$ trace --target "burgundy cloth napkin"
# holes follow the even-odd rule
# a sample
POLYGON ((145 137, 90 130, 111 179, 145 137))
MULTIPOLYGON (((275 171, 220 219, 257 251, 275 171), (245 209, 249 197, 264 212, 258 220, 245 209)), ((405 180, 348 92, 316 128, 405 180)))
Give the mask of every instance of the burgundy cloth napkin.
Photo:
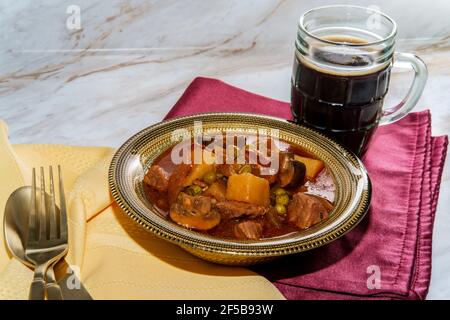
MULTIPOLYGON (((431 270, 431 246, 433 225, 448 140, 447 136, 431 137, 431 118, 429 110, 410 114, 398 122, 378 129, 363 160, 371 178, 373 189, 371 207, 366 217, 355 229, 336 241, 323 247, 303 253, 290 256, 253 268, 268 279, 289 299, 424 299, 428 292, 431 270), (373 280, 379 270, 379 286, 373 280)), ((180 116, 206 112, 243 112, 260 113, 290 119, 291 115, 288 103, 253 94, 214 79, 196 78, 164 119, 180 116)))

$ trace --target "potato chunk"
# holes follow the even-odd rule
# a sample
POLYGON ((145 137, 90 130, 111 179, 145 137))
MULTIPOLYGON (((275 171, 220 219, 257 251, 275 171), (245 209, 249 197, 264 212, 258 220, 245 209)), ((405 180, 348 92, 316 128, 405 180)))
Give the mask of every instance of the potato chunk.
POLYGON ((266 179, 258 177, 252 174, 248 173, 233 175, 229 177, 227 185, 226 197, 228 200, 232 200, 245 202, 262 206, 268 206, 270 203, 270 187, 269 183, 266 179))
POLYGON ((213 171, 215 172, 214 154, 208 151, 204 150, 203 153, 203 159, 202 157, 203 162, 199 164, 194 164, 192 170, 189 175, 186 179, 183 185, 185 187, 192 185, 195 180, 201 180, 206 173, 213 171))
POLYGON ((306 178, 309 180, 314 180, 316 177, 324 167, 324 165, 323 161, 315 159, 295 155, 294 158, 296 160, 303 163, 306 167, 306 178))

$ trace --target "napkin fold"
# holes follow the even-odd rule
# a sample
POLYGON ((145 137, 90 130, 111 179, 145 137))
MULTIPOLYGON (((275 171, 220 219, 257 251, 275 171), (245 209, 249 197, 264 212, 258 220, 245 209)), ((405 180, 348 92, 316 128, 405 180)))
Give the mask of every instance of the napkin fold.
MULTIPOLYGON (((431 116, 429 110, 410 114, 398 122, 378 129, 363 160, 371 178, 373 190, 371 207, 365 218, 355 229, 336 241, 321 248, 287 257, 253 269, 271 280, 287 299, 424 299, 428 292, 431 270, 431 246, 433 226, 439 192, 439 188, 448 142, 448 136, 431 137, 431 116)), ((289 104, 254 94, 213 79, 196 78, 164 119, 204 112, 241 112, 260 113, 291 120, 289 104)))
MULTIPOLYGON (((146 231, 130 219, 113 201, 110 194, 107 180, 109 163, 114 152, 112 148, 92 147, 78 147, 58 145, 9 145, 6 124, 0 120, 0 221, 3 221, 4 208, 9 195, 18 187, 31 183, 31 167, 62 165, 66 197, 68 204, 69 249, 66 259, 73 270, 77 271, 84 285, 94 299, 282 299, 283 297, 273 284, 263 277, 247 269, 222 266, 206 262, 189 254, 178 247, 156 237, 146 231)), ((27 299, 33 272, 12 257, 5 244, 3 232, 0 232, 0 299, 27 299)))

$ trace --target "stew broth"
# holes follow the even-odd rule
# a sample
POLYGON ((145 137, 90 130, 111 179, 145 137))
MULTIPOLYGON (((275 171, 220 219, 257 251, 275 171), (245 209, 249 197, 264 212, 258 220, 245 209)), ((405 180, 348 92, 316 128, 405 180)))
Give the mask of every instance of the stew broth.
MULTIPOLYGON (((203 169, 201 164, 175 164, 172 160, 172 148, 165 151, 153 162, 144 179, 145 190, 150 202, 157 207, 163 216, 187 228, 216 237, 235 239, 247 239, 254 240, 281 236, 308 228, 326 219, 334 206, 335 187, 332 175, 320 160, 304 150, 280 140, 276 146, 280 156, 280 169, 270 177, 258 174, 261 165, 237 164, 215 164, 209 167, 206 173, 189 182, 191 177, 203 169), (246 184, 249 184, 248 190, 252 190, 245 196, 246 184), (294 166, 292 177, 288 174, 294 166)), ((210 152, 203 145, 203 152, 210 152)), ((269 150, 273 146, 269 143, 269 150)))

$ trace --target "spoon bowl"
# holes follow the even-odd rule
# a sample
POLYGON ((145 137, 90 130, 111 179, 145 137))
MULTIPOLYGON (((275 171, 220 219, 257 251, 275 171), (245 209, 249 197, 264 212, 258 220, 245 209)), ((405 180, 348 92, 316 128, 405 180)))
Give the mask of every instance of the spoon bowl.
MULTIPOLYGON (((4 224, 4 235, 7 246, 13 256, 22 263, 30 268, 34 268, 34 264, 27 260, 25 256, 25 246, 28 234, 28 218, 30 210, 31 196, 32 188, 29 186, 24 186, 14 191, 8 199, 5 207, 4 224)), ((59 284, 63 293, 64 299, 75 300, 93 300, 82 283, 78 279, 68 264, 63 259, 58 263, 60 272, 57 272, 60 276, 59 284), (74 278, 77 283, 80 283, 80 288, 76 290, 69 289, 67 285, 67 279, 70 277, 74 278)), ((50 195, 45 193, 45 201, 50 203, 51 199, 50 195)), ((36 205, 40 207, 40 197, 36 197, 36 205)), ((56 206, 56 214, 59 214, 59 207, 56 206)))
MULTIPOLYGON (((29 267, 35 267, 32 263, 25 258, 25 245, 27 240, 28 230, 28 214, 30 211, 31 187, 26 186, 18 189, 13 192, 8 199, 5 207, 4 226, 4 234, 7 245, 10 251, 14 257, 29 267)), ((48 194, 45 195, 46 201, 50 202, 50 197, 48 194)), ((36 197, 37 206, 40 206, 40 198, 36 197)), ((59 214, 59 208, 56 206, 56 214, 59 214)))

